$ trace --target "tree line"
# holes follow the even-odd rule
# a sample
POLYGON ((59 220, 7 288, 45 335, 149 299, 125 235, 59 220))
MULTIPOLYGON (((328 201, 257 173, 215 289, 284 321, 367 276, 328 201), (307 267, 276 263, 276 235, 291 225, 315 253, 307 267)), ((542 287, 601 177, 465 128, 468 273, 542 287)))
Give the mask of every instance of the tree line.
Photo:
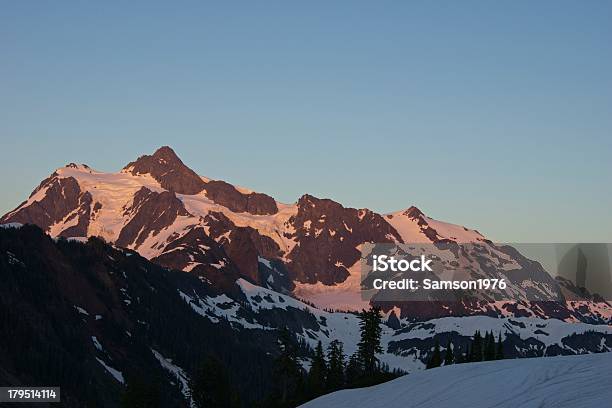
MULTIPOLYGON (((325 349, 320 340, 313 350, 304 340, 298 339, 286 328, 279 329, 278 339, 278 355, 274 362, 272 393, 262 401, 248 405, 264 408, 285 408, 294 407, 325 394, 343 389, 370 386, 391 380, 405 374, 402 370, 392 370, 376 356, 384 351, 381 344, 382 326, 382 316, 379 308, 371 308, 358 314, 359 319, 360 339, 356 352, 350 356, 345 355, 343 343, 339 339, 332 340, 325 349), (310 357, 311 363, 309 369, 305 369, 302 363, 305 353, 310 357)), ((224 365, 214 357, 208 357, 194 373, 190 384, 192 404, 199 408, 237 408, 241 406, 240 397, 224 365)), ((501 334, 496 338, 493 332, 485 332, 484 336, 477 329, 470 341, 463 348, 449 340, 443 353, 437 338, 433 350, 426 364, 426 369, 454 364, 483 361, 499 360, 504 358, 503 345, 501 334)), ((125 407, 155 407, 151 400, 155 395, 151 388, 137 382, 128 381, 124 402, 125 407)))
POLYGON ((436 339, 433 352, 426 364, 426 369, 434 368, 443 365, 459 364, 463 363, 498 360, 504 359, 503 344, 500 332, 496 341, 493 331, 489 332, 487 331, 483 337, 480 330, 476 330, 470 342, 465 346, 465 352, 461 352, 459 348, 455 346, 451 340, 447 343, 444 355, 441 353, 439 341, 436 339))
POLYGON ((287 329, 282 329, 279 336, 279 345, 280 353, 275 362, 275 391, 260 406, 279 408, 294 407, 324 394, 347 388, 363 387, 378 384, 396 378, 404 373, 398 370, 391 371, 388 366, 378 359, 377 354, 384 352, 381 345, 382 325, 382 316, 379 308, 371 308, 358 314, 360 322, 360 339, 356 352, 350 356, 345 355, 343 343, 337 339, 331 341, 325 350, 320 340, 312 352, 311 364, 309 370, 304 369, 294 340, 287 329))

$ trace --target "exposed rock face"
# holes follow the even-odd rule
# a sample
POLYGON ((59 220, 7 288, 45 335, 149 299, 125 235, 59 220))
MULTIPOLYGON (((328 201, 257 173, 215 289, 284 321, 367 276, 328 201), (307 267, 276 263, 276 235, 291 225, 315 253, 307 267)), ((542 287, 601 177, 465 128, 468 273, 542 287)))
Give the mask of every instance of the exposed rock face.
POLYGON ((261 282, 259 274, 258 258, 260 255, 267 258, 272 259, 280 256, 280 250, 277 244, 270 238, 266 236, 262 236, 257 230, 249 227, 238 227, 222 213, 216 212, 211 212, 204 219, 205 224, 209 227, 209 233, 211 237, 217 241, 240 270, 242 275, 253 282, 261 282))
POLYGON ((401 323, 397 317, 394 311, 391 311, 391 312, 386 322, 386 325, 391 328, 395 330, 397 330, 401 328, 401 323))
POLYGON ((77 181, 73 178, 59 178, 55 172, 40 184, 29 197, 40 195, 40 199, 32 201, 30 205, 24 206, 27 202, 22 203, 19 209, 9 213, 0 219, 1 223, 15 222, 24 224, 28 223, 37 225, 45 231, 50 232, 51 227, 58 222, 66 225, 65 229, 58 231, 56 235, 65 236, 86 236, 92 199, 90 192, 82 192, 77 181))
POLYGON ((253 192, 246 194, 241 192, 232 185, 223 181, 213 180, 206 182, 192 170, 184 164, 170 147, 164 146, 159 149, 152 155, 146 155, 142 156, 134 162, 129 163, 124 169, 132 174, 149 174, 160 183, 162 188, 180 194, 192 195, 197 194, 205 190, 208 198, 217 203, 226 207, 235 212, 245 212, 257 215, 275 214, 278 210, 275 200, 266 194, 253 192))
POLYGON ((230 184, 223 181, 218 181, 214 180, 207 183, 205 187, 207 197, 216 203, 224 206, 235 212, 247 212, 256 215, 266 215, 278 213, 278 209, 274 199, 266 194, 253 192, 248 194, 243 194, 230 184))
POLYGON ((164 249, 162 254, 152 259, 152 261, 168 268, 187 271, 193 274, 204 277, 216 287, 224 293, 235 290, 234 283, 241 276, 245 277, 219 244, 210 238, 202 227, 197 227, 192 229, 184 235, 170 242, 164 249))
POLYGON ((70 214, 65 220, 65 223, 72 223, 74 219, 77 223, 62 230, 59 235, 65 237, 75 237, 73 236, 83 237, 87 236, 90 217, 91 216, 92 202, 92 198, 90 192, 84 192, 79 197, 79 201, 78 208, 72 212, 70 214))
POLYGON ((357 262, 361 256, 357 246, 367 242, 389 243, 403 241, 397 231, 379 215, 367 209, 359 210, 345 207, 329 199, 320 199, 307 194, 299 198, 297 214, 288 221, 295 227, 296 233, 289 237, 295 239, 299 244, 294 247, 288 257, 291 263, 289 267, 293 278, 303 283, 315 283, 319 281, 327 285, 342 282, 349 276, 348 268, 357 262))
MULTIPOLYGON (((405 215, 411 219, 417 221, 417 224, 421 227, 421 231, 433 242, 437 241, 441 238, 436 230, 431 227, 426 221, 425 216, 421 210, 414 206, 411 206, 402 214, 405 215)), ((386 217, 391 217, 390 215, 386 217)))
POLYGON ((141 174, 150 174, 165 189, 176 193, 192 195, 200 192, 204 189, 205 183, 196 173, 184 164, 170 147, 164 146, 159 149, 152 155, 146 155, 142 156, 135 161, 128 164, 124 169, 134 175, 141 174))
POLYGON ((117 245, 126 247, 133 246, 136 250, 151 234, 157 235, 162 229, 172 225, 178 216, 190 216, 183 204, 176 196, 174 192, 166 191, 159 193, 153 192, 143 186, 135 195, 132 205, 125 209, 124 215, 131 215, 130 220, 121 231, 116 242, 117 245))

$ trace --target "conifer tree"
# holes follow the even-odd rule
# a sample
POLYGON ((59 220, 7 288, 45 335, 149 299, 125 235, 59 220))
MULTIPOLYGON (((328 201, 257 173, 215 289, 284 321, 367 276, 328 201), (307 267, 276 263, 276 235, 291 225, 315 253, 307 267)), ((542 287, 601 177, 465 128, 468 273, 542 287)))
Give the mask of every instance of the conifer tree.
POLYGON ((344 383, 345 357, 343 351, 343 344, 338 340, 333 340, 330 344, 328 350, 328 362, 329 360, 327 375, 327 389, 330 391, 334 391, 343 387, 344 383))
POLYGON ((496 347, 495 359, 499 360, 504 359, 503 344, 501 336, 501 331, 499 334, 498 341, 496 347))
POLYGON ((302 391, 302 387, 303 380, 302 369, 298 359, 297 351, 291 338, 290 332, 286 327, 280 330, 278 339, 279 343, 280 353, 275 362, 274 372, 275 382, 278 388, 278 399, 281 404, 289 404, 299 398, 299 395, 302 391))
POLYGON ((433 352, 426 366, 426 369, 434 368, 440 366, 442 362, 441 357, 439 341, 436 339, 433 352))
POLYGON ((315 349, 314 357, 309 371, 307 380, 308 390, 311 397, 314 398, 324 393, 327 374, 327 365, 321 341, 319 341, 315 349))
POLYGON ((126 408, 155 408, 160 407, 160 393, 158 387, 153 384, 143 382, 138 377, 134 376, 129 378, 128 377, 127 385, 121 401, 121 407, 126 408))
POLYGON ((455 347, 454 351, 455 351, 454 359, 454 363, 457 364, 461 364, 466 362, 464 353, 458 348, 460 347, 455 347))
POLYGON ((452 348, 452 342, 449 340, 447 344, 446 351, 445 350, 444 364, 445 366, 450 365, 454 363, 454 356, 452 348))
POLYGON ((483 357, 482 338, 481 334, 479 330, 476 330, 472 344, 470 357, 470 361, 473 362, 477 362, 482 361, 483 357))
POLYGON ((362 364, 361 359, 358 352, 357 352, 350 356, 346 369, 346 381, 347 385, 352 386, 356 384, 363 375, 363 368, 362 364))
POLYGON ((362 367, 366 376, 370 376, 376 373, 378 369, 378 359, 375 354, 383 352, 382 347, 380 343, 382 331, 381 323, 382 319, 379 308, 373 307, 368 311, 364 310, 359 314, 361 338, 358 344, 358 355, 361 361, 362 367))
POLYGON ((495 343, 495 338, 492 331, 490 332, 486 332, 485 339, 484 361, 491 361, 495 359, 496 352, 495 343))
POLYGON ((201 408, 236 408, 240 406, 238 395, 231 385, 231 382, 225 366, 217 359, 209 356, 204 361, 196 370, 190 384, 191 392, 191 396, 196 407, 201 408))

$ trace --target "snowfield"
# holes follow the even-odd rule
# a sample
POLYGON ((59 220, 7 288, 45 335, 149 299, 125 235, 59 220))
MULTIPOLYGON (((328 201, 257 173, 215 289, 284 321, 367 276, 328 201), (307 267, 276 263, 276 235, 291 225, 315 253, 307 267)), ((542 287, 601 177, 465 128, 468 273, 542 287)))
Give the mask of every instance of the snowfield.
POLYGON ((412 407, 427 408, 494 407, 498 408, 533 407, 569 407, 576 408, 609 407, 612 402, 612 353, 509 360, 455 365, 428 370, 405 376, 380 385, 366 388, 340 391, 320 397, 301 406, 305 408, 317 408, 321 407, 348 408, 366 407, 371 408, 407 408, 412 407))

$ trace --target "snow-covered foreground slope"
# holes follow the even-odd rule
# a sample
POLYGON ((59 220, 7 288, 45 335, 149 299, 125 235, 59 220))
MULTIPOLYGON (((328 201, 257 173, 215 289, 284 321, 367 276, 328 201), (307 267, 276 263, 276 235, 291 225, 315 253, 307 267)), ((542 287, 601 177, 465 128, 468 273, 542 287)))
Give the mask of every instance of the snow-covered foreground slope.
POLYGON ((509 360, 457 365, 433 369, 402 377, 393 381, 372 387, 352 390, 344 390, 321 397, 302 406, 304 408, 333 407, 401 408, 416 407, 422 408, 495 407, 501 408, 528 407, 570 407, 574 408, 609 407, 612 401, 612 353, 588 355, 509 360))

